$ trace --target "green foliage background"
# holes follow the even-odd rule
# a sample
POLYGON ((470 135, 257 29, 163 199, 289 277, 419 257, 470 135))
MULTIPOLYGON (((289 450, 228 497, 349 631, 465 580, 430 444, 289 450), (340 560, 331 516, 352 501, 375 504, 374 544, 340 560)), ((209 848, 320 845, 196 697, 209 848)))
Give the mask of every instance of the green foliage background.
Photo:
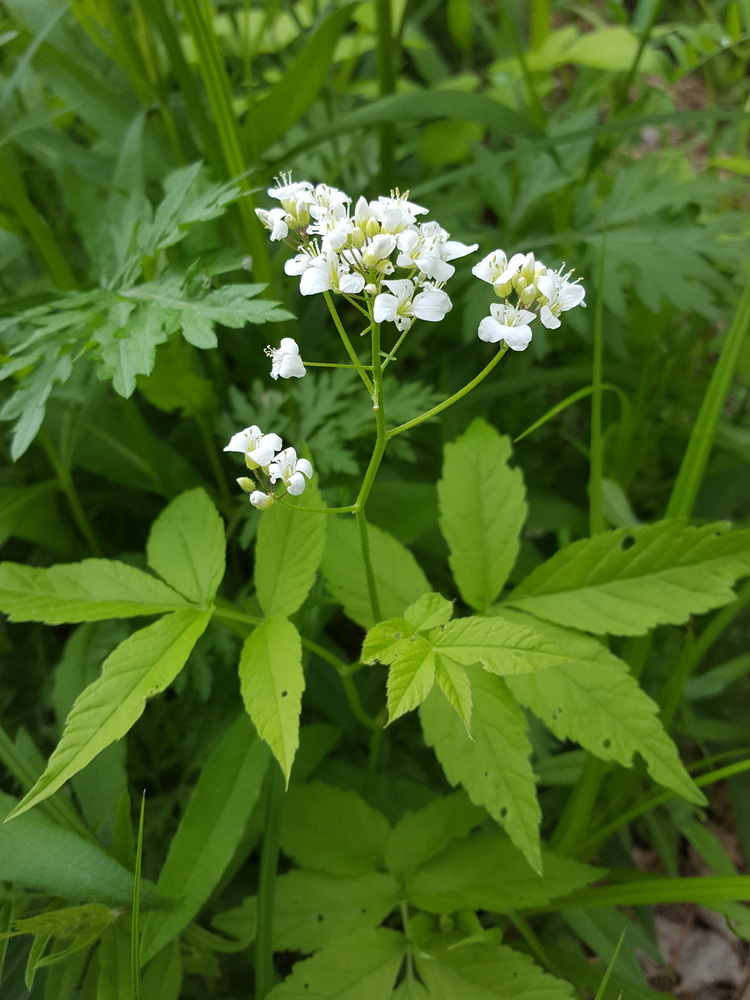
MULTIPOLYGON (((4 458, 0 474, 0 606, 10 617, 0 637, 2 813, 16 815, 0 828, 0 993, 12 999, 239 997, 431 1000, 592 996, 611 964, 604 996, 655 997, 633 949, 658 956, 650 905, 679 899, 723 912, 739 940, 748 941, 747 880, 708 822, 727 826, 748 858, 748 541, 750 502, 747 83, 750 10, 742 3, 481 4, 477 0, 263 3, 162 0, 7 0, 0 15, 0 368, 4 458), (353 522, 275 508, 261 518, 229 484, 235 472, 220 450, 235 430, 254 423, 306 446, 317 472, 314 490, 330 507, 346 504, 370 454, 373 414, 353 373, 310 374, 292 387, 269 382, 264 345, 293 335, 307 356, 329 356, 332 326, 320 297, 300 298, 254 214, 275 174, 284 171, 370 197, 405 189, 459 240, 575 266, 590 308, 569 313, 560 332, 542 329, 459 404, 392 442, 366 511, 383 620, 373 618, 353 522), (140 957, 130 928, 141 790, 145 803, 140 957), (654 849, 660 877, 634 872, 633 848, 654 849), (688 844, 714 874, 691 880, 681 859, 688 844)), ((475 335, 488 298, 462 261, 450 289, 454 309, 438 328, 416 325, 387 396, 389 422, 402 425, 469 382, 492 356, 475 335)))

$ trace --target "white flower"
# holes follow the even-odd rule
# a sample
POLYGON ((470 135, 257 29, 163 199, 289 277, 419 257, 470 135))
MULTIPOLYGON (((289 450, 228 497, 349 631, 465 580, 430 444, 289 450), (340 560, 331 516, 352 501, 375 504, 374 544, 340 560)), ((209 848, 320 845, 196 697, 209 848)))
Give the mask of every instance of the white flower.
POLYGON ((290 447, 277 454, 275 460, 268 468, 270 481, 275 484, 278 480, 282 481, 287 488, 287 492, 294 496, 300 495, 306 487, 305 477, 311 480, 313 473, 311 463, 306 459, 302 458, 298 459, 294 448, 290 447))
POLYGON ((275 499, 273 494, 269 494, 256 490, 251 492, 249 497, 250 503, 258 509, 264 510, 269 508, 273 504, 275 499))
POLYGON ((272 460, 276 451, 282 448, 282 439, 275 433, 264 434, 257 425, 253 425, 233 435, 229 443, 223 450, 227 451, 244 453, 247 467, 251 470, 260 467, 267 467, 272 460))
POLYGON ((408 330, 416 318, 434 322, 441 320, 452 307, 451 300, 445 292, 430 285, 424 286, 422 291, 415 295, 416 289, 414 282, 408 279, 386 280, 382 283, 389 289, 391 293, 381 293, 375 298, 373 315, 376 323, 387 321, 394 323, 400 332, 408 330))
POLYGON ((480 323, 478 331, 479 338, 485 342, 496 343, 502 340, 514 351, 524 350, 528 345, 532 337, 532 332, 528 324, 536 315, 531 311, 515 307, 507 303, 492 303, 490 307, 491 316, 484 318, 480 323))
POLYGON ((268 195, 273 198, 280 201, 285 208, 289 204, 295 204, 300 201, 305 202, 309 204, 313 199, 313 185, 309 182, 305 181, 299 182, 292 182, 290 174, 281 173, 277 181, 277 186, 268 190, 268 195))
POLYGON ((542 306, 540 316, 542 324, 549 329, 558 329, 561 324, 559 318, 560 313, 571 309, 578 305, 584 305, 585 290, 578 281, 572 283, 568 281, 572 271, 562 275, 562 266, 559 271, 552 271, 540 277, 537 282, 538 291, 546 300, 542 306))
POLYGON ((269 346, 265 349, 266 355, 270 357, 272 361, 271 377, 275 379, 282 378, 301 378, 307 373, 299 353, 299 345, 291 338, 282 338, 278 349, 274 349, 269 346))
POLYGON ((272 209, 269 211, 257 208, 255 210, 256 214, 264 226, 271 231, 270 240, 273 241, 283 240, 287 237, 289 230, 289 223, 294 222, 283 208, 272 209))
POLYGON ((456 241, 450 241, 448 232, 434 222, 428 222, 399 233, 397 240, 401 252, 397 259, 397 265, 401 267, 417 267, 420 273, 439 282, 446 282, 456 270, 448 261, 467 255, 477 249, 478 244, 469 246, 456 241))
POLYGON ((366 281, 361 274, 351 272, 347 264, 336 254, 330 251, 311 258, 301 275, 300 284, 300 291, 304 296, 329 291, 340 292, 346 294, 355 294, 360 293, 366 281))
POLYGON ((387 234, 379 234, 365 244, 362 250, 362 260, 363 266, 369 269, 377 267, 388 259, 396 246, 396 239, 393 235, 387 234))
POLYGON ((491 284, 498 295, 503 296, 509 295, 512 288, 512 279, 525 259, 525 255, 521 253, 514 254, 509 261, 501 248, 489 253, 485 258, 472 268, 472 273, 477 277, 491 284))

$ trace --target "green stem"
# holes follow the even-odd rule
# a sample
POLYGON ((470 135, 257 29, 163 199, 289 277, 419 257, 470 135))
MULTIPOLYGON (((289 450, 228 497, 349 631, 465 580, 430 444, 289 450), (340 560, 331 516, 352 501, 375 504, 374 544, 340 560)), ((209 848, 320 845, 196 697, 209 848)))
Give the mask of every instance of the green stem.
POLYGON ((269 796, 266 823, 261 850, 259 873, 258 902, 257 906, 258 920, 255 949, 255 1000, 261 1000, 273 989, 275 978, 273 956, 273 926, 274 894, 278 865, 280 834, 285 787, 283 772, 274 763, 269 770, 268 785, 269 796))
POLYGON ((198 412, 195 416, 208 459, 222 502, 228 506, 233 502, 227 486, 225 472, 219 460, 215 441, 203 413, 198 412))
POLYGON ((374 393, 374 387, 353 347, 343 326, 329 291, 325 291, 324 296, 330 314, 332 318, 346 350, 363 382, 371 398, 374 393))
MULTIPOLYGON (((395 89, 394 54, 395 47, 392 30, 392 21, 390 0, 375 0, 377 51, 378 91, 381 98, 393 93, 395 89)), ((384 122, 380 127, 379 145, 380 149, 380 183, 384 192, 391 190, 395 164, 394 152, 396 135, 394 122, 384 122)))
POLYGON ((603 311, 603 296, 601 292, 603 281, 605 241, 603 236, 599 258, 599 293, 596 299, 594 332, 591 410, 589 494, 589 529, 591 536, 604 530, 603 497, 602 483, 603 477, 602 397, 603 311))
POLYGON ((312 362, 305 360, 304 363, 305 367, 316 367, 336 369, 361 370, 368 371, 372 370, 370 365, 359 365, 335 363, 312 362))
POLYGON ((342 507, 309 507, 295 504, 293 505, 285 501, 282 497, 278 497, 275 502, 288 509, 310 513, 336 514, 351 513, 356 513, 357 509, 356 504, 342 507))
POLYGON ((441 412, 457 402, 471 391, 487 377, 507 351, 509 346, 503 342, 501 347, 493 358, 478 375, 460 390, 426 412, 415 418, 387 431, 386 436, 388 440, 420 424, 441 412))
POLYGON ((41 431, 39 437, 40 441, 46 452, 57 477, 60 488, 66 497, 75 522, 93 554, 98 557, 102 557, 103 551, 90 524, 75 487, 69 470, 61 461, 49 436, 45 431, 41 431))
POLYGON ((371 610, 375 622, 381 621, 381 612, 372 562, 369 542, 368 527, 364 512, 360 508, 356 513, 359 532, 361 553, 364 565, 371 610))

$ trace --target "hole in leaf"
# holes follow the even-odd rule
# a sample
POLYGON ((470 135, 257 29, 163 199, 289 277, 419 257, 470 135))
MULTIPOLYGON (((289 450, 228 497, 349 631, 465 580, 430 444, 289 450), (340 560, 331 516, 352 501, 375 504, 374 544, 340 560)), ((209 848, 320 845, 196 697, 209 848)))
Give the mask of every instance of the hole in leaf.
POLYGON ((484 777, 489 777, 489 772, 487 771, 484 772, 484 777))
POLYGON ((508 812, 508 808, 504 806, 500 808, 499 814, 501 819, 503 819, 507 816, 508 812))
POLYGON ((636 543, 636 539, 631 535, 625 535, 620 544, 621 549, 625 551, 633 547, 636 543))
POLYGON ((322 914, 318 914, 316 917, 317 922, 323 922, 324 920, 324 915, 322 914))
POLYGON ((281 697, 284 698, 288 696, 288 692, 287 690, 283 690, 281 693, 281 697))
POLYGON ((608 737, 602 741, 602 747, 605 749, 609 749, 611 746, 611 741, 608 737))
POLYGON ((363 907, 360 912, 361 912, 362 915, 366 915, 368 911, 366 907, 363 907))

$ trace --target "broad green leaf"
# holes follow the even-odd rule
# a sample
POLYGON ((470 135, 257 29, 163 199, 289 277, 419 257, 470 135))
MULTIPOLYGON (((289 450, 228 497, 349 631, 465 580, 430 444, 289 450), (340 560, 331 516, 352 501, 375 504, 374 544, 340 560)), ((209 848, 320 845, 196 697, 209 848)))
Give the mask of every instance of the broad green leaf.
POLYGON ((729 603, 736 598, 732 586, 736 579, 750 573, 750 530, 733 530, 721 523, 692 528, 679 520, 665 520, 649 526, 611 530, 571 544, 531 573, 508 597, 506 603, 555 623, 590 632, 637 636, 660 624, 681 624, 689 617, 729 603))
POLYGON ((342 876, 357 876, 383 867, 385 849, 390 829, 387 819, 355 793, 316 781, 306 785, 293 785, 288 791, 285 801, 280 847, 301 866, 342 876))
POLYGON ((429 991, 429 1000, 556 1000, 572 1000, 573 990, 571 985, 544 972, 533 963, 530 957, 501 944, 485 943, 464 943, 459 940, 450 940, 457 935, 443 935, 447 940, 436 939, 421 946, 417 956, 417 968, 429 991))
MULTIPOLYGON (((55 824, 37 812, 0 824, 0 855, 3 878, 24 887, 74 900, 128 906, 132 903, 133 879, 131 872, 114 860, 97 844, 55 824)), ((161 898, 151 885, 143 884, 141 890, 141 901, 146 907, 155 905, 161 898)), ((12 798, 0 793, 0 819, 5 819, 13 812, 16 804, 12 798)))
POLYGON ((224 575, 225 563, 225 540, 223 523, 211 499, 203 489, 199 488, 183 493, 170 503, 152 525, 147 546, 148 563, 168 584, 194 604, 205 606, 211 602, 224 575))
POLYGON ((529 760, 531 748, 526 732, 527 726, 523 713, 501 679, 474 667, 467 667, 472 692, 471 739, 463 722, 441 693, 434 690, 421 707, 420 714, 425 740, 434 750, 449 782, 454 786, 461 784, 475 803, 484 807, 497 822, 503 825, 515 845, 522 851, 530 865, 537 871, 541 871, 539 828, 541 813, 537 799, 535 779, 529 760))
POLYGON ((489 830, 452 842, 438 854, 421 866, 407 881, 407 899, 419 908, 436 913, 448 913, 463 909, 483 909, 502 913, 545 905, 554 899, 589 884, 603 874, 602 870, 542 850, 543 875, 534 872, 519 851, 500 830, 489 830))
MULTIPOLYGON (((329 516, 327 544, 322 564, 322 570, 331 594, 342 604, 347 615, 364 628, 371 628, 375 620, 372 612, 360 547, 359 533, 355 520, 329 516)), ((431 589, 423 572, 410 552, 390 535, 373 525, 368 525, 370 551, 382 619, 403 615, 406 608, 431 589)))
POLYGON ((41 621, 51 624, 68 623, 157 614, 188 607, 188 603, 181 595, 153 576, 124 563, 102 559, 87 559, 78 563, 57 565, 45 570, 9 562, 0 564, 0 609, 7 613, 11 621, 41 621))
MULTIPOLYGON (((296 869, 277 878, 275 883, 273 924, 274 950, 298 951, 309 954, 350 934, 373 929, 393 910, 399 907, 398 885, 391 875, 372 871, 356 876, 343 877, 300 869, 296 869)), ((238 907, 218 915, 211 923, 216 929, 237 939, 246 947, 255 940, 257 929, 257 896, 249 896, 238 907)))
POLYGON ((463 838, 485 818, 485 811, 471 803, 465 792, 461 790, 437 798, 417 812, 407 812, 391 831, 386 848, 386 862, 390 870, 401 879, 408 875, 453 840, 463 838))
POLYGON ((104 660, 101 676, 83 691, 69 714, 61 740, 51 756, 46 769, 34 786, 13 811, 12 816, 19 815, 51 795, 106 747, 126 734, 142 714, 147 699, 166 688, 182 669, 198 639, 208 625, 211 613, 191 609, 173 612, 129 636, 104 660))
POLYGON ((314 956, 294 966, 291 974, 267 995, 267 1000, 301 1000, 304 996, 316 1000, 390 1000, 397 976, 406 951, 406 941, 402 935, 390 929, 381 928, 346 936, 328 945, 314 956))
POLYGON ((511 453, 510 439, 501 435, 481 418, 476 418, 456 442, 445 446, 442 478, 438 483, 439 525, 450 551, 449 562, 457 586, 465 602, 478 610, 485 610, 497 597, 506 581, 518 554, 520 533, 526 518, 525 489, 520 471, 510 468, 507 463, 511 453))
POLYGON ((435 659, 433 650, 429 642, 416 635, 406 646, 400 649, 389 671, 387 689, 388 722, 390 723, 407 712, 415 708, 424 701, 433 686, 435 674, 435 659))
POLYGON ((242 648, 239 670, 242 697, 246 708, 261 738, 267 742, 281 767, 287 783, 299 741, 299 722, 302 695, 305 684, 302 662, 302 648, 299 633, 293 624, 282 616, 272 616, 267 619, 248 636, 242 648))
POLYGON ((481 663, 487 670, 500 676, 531 672, 549 667, 568 659, 565 653, 557 648, 550 640, 533 628, 497 618, 471 617, 452 621, 430 633, 430 640, 445 658, 450 658, 463 665, 481 663))
POLYGON ((397 987, 392 996, 392 1000, 431 1000, 431 995, 422 983, 415 979, 411 978, 406 978, 397 987))
POLYGON ((370 872, 354 877, 338 877, 325 873, 296 870, 277 878, 274 897, 274 950, 310 953, 352 934, 373 929, 393 910, 399 907, 398 885, 392 876, 377 872, 370 872))
MULTIPOLYGON (((255 579, 258 599, 265 614, 290 616, 301 607, 313 584, 324 553, 328 515, 291 510, 276 503, 261 515, 255 554, 255 579)), ((309 506, 321 506, 322 500, 314 482, 308 487, 299 502, 309 506)), ((288 497, 289 502, 294 503, 294 498, 288 497)))
POLYGON ((151 913, 145 922, 142 940, 142 961, 148 961, 183 930, 197 914, 215 888, 238 847, 248 819, 260 796, 269 760, 268 748, 257 736, 247 715, 243 712, 225 734, 206 761, 189 803, 173 839, 156 886, 167 897, 179 898, 179 904, 170 910, 151 913))
MULTIPOLYGON (((536 622, 535 626, 571 655, 571 660, 536 675, 530 674, 507 678, 508 686, 518 700, 543 721, 558 738, 575 740, 594 755, 604 760, 614 760, 626 767, 631 767, 634 753, 642 755, 653 780, 693 802, 701 804, 706 801, 681 764, 675 745, 665 731, 658 717, 658 707, 639 686, 625 663, 591 637, 542 622, 536 622)), ((517 615, 519 621, 527 616, 517 615)))

